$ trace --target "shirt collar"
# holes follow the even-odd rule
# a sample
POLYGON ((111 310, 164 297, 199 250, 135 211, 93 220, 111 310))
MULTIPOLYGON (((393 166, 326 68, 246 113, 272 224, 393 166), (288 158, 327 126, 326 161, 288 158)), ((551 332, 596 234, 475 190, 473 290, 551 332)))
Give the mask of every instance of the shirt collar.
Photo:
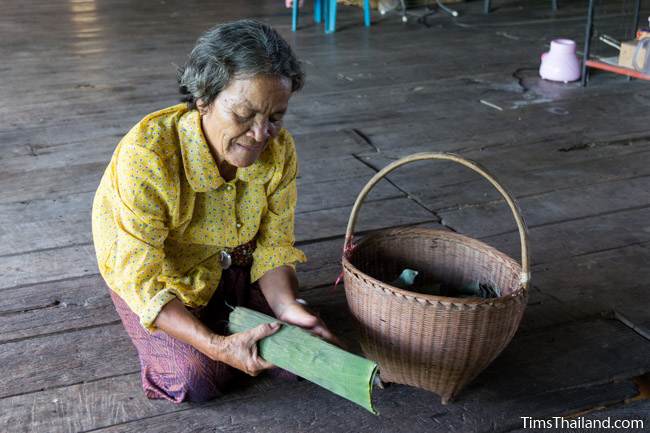
MULTIPOLYGON (((211 153, 201 127, 201 118, 198 110, 190 110, 179 119, 178 126, 178 133, 185 174, 192 189, 198 192, 206 192, 221 187, 225 182, 211 153)), ((274 165, 272 147, 271 142, 254 163, 246 168, 237 168, 236 178, 242 181, 259 184, 266 184, 274 174, 274 165)))

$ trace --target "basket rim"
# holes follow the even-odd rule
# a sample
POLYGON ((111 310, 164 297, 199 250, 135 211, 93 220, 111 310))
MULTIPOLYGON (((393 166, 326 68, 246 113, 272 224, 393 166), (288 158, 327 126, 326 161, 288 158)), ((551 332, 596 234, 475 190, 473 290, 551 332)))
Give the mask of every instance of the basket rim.
MULTIPOLYGON (((495 298, 465 298, 430 295, 401 289, 370 276, 353 265, 344 254, 341 261, 345 273, 356 274, 384 291, 388 291, 395 295, 408 298, 412 298, 419 302, 435 304, 456 305, 460 306, 469 305, 482 305, 505 304, 527 295, 528 291, 524 284, 520 283, 518 288, 508 295, 495 298)), ((370 240, 378 238, 388 234, 424 233, 430 236, 435 235, 464 245, 469 240, 473 243, 477 243, 488 253, 501 260, 508 262, 521 272, 521 265, 514 259, 495 248, 481 241, 462 234, 444 230, 420 227, 397 228, 385 229, 376 231, 364 237, 356 246, 357 248, 370 240)))

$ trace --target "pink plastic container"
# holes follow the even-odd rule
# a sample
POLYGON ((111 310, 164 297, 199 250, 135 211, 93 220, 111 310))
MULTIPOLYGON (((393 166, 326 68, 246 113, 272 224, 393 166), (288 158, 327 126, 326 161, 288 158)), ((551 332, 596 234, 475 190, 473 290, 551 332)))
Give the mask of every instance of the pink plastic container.
POLYGON ((563 82, 569 82, 578 80, 581 75, 581 63, 576 54, 576 44, 573 40, 567 39, 556 39, 551 42, 550 50, 541 56, 541 64, 539 72, 541 77, 547 80, 563 82))

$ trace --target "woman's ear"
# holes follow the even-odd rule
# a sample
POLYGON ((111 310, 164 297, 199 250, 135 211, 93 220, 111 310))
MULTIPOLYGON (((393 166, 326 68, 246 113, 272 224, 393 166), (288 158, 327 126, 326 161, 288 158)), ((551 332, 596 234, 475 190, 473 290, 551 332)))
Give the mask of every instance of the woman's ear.
POLYGON ((196 105, 197 109, 202 116, 207 114, 208 112, 208 108, 209 106, 205 104, 205 103, 202 99, 198 99, 196 102, 196 105))

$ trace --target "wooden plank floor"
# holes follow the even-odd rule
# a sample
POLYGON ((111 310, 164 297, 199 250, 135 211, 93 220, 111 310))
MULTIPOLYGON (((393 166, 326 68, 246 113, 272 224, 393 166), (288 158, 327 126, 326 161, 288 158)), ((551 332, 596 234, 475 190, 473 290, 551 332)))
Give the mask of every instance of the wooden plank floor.
MULTIPOLYGON (((396 15, 374 16, 371 29, 362 28, 360 9, 339 7, 339 31, 327 36, 304 12, 298 33, 290 32, 290 17, 282 1, 170 0, 143 2, 120 0, 5 0, 0 21, 0 287, 0 431, 5 432, 307 432, 524 432, 521 417, 571 416, 587 412, 587 418, 645 419, 648 427, 648 391, 640 392, 650 367, 650 86, 603 73, 593 75, 590 87, 542 82, 537 76, 539 57, 553 37, 570 37, 582 42, 585 2, 562 2, 557 14, 550 11, 548 1, 498 1, 491 16, 481 15, 481 1, 458 4, 462 16, 454 21, 440 14, 430 18, 428 28, 412 19, 404 25, 396 15), (198 35, 215 23, 252 16, 272 24, 289 40, 304 63, 308 77, 306 88, 293 98, 286 124, 296 137, 301 167, 296 237, 311 261, 299 268, 302 293, 354 348, 354 334, 341 288, 331 288, 339 268, 340 249, 349 212, 359 190, 375 172, 398 157, 421 151, 453 151, 480 162, 495 174, 518 199, 530 227, 534 283, 523 325, 506 351, 452 403, 444 407, 433 393, 395 384, 374 394, 379 418, 311 384, 278 382, 262 377, 243 384, 241 390, 207 404, 173 404, 145 399, 139 386, 139 363, 97 271, 90 233, 90 210, 93 193, 118 139, 145 114, 177 102, 174 65, 182 63, 198 35), (481 99, 502 109, 480 104, 481 99)), ((506 207, 487 183, 458 167, 441 163, 421 163, 397 172, 379 184, 362 209, 358 232, 404 225, 441 226, 482 239, 518 258, 516 229, 506 207)), ((616 1, 600 3, 596 23, 598 30, 624 40, 631 4, 616 1)), ((608 47, 595 45, 597 55, 615 55, 608 47)))

